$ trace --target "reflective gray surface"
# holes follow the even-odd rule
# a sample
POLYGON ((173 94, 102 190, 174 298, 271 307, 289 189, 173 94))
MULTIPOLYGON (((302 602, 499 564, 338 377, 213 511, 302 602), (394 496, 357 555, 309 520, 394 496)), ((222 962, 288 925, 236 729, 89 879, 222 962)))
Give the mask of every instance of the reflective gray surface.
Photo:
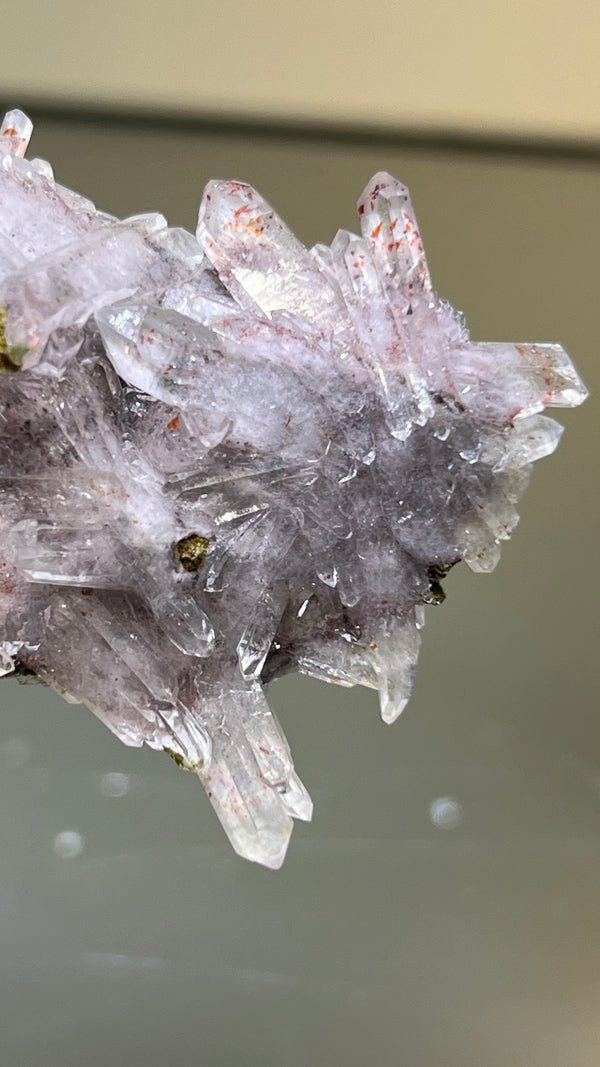
MULTIPOLYGON (((600 731, 598 727, 598 419, 594 394, 582 410, 566 414, 567 431, 557 454, 539 464, 521 508, 522 521, 496 572, 487 578, 458 567, 446 581, 448 600, 429 614, 415 696, 395 727, 379 722, 375 694, 293 678, 274 683, 270 693, 317 809, 312 826, 297 825, 285 867, 274 874, 233 856, 196 781, 156 753, 126 749, 83 707, 67 705, 45 689, 4 681, 0 693, 0 1064, 4 1067, 99 1067, 114 1064, 299 1067, 340 1063, 352 1067, 598 1067, 600 1042, 600 731)), ((241 177, 258 186, 306 241, 330 240, 337 226, 355 227, 354 202, 372 171, 387 167, 410 185, 438 290, 465 310, 474 338, 560 341, 571 351, 589 387, 598 395, 600 167, 409 150, 384 150, 188 134, 60 126, 49 122, 36 128, 34 153, 53 160, 58 177, 118 214, 163 209, 172 222, 192 226, 202 186, 209 177, 241 177)))

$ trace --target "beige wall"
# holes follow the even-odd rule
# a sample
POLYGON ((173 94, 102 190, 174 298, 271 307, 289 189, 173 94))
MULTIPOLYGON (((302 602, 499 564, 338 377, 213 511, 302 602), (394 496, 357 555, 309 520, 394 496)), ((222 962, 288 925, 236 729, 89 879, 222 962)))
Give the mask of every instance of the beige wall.
POLYGON ((298 0, 212 0, 134 0, 128 3, 57 0, 47 4, 27 0, 11 6, 10 18, 4 21, 0 90, 4 95, 42 96, 80 101, 329 120, 566 137, 600 138, 600 4, 595 0, 537 0, 395 0, 298 0))

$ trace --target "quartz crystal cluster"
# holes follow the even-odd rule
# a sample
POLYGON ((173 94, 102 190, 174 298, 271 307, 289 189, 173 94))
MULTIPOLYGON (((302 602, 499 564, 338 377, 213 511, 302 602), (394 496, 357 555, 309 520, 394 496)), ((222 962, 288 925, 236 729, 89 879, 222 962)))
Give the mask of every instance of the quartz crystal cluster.
POLYGON ((340 230, 331 245, 306 249, 254 189, 238 181, 210 181, 203 195, 195 237, 153 213, 119 221, 55 181, 48 162, 24 158, 32 123, 16 110, 3 120, 0 152, 0 669, 4 674, 31 672, 69 699, 87 704, 126 744, 165 750, 181 765, 197 773, 236 851, 271 868, 282 864, 294 818, 311 819, 312 803, 293 767, 287 743, 265 697, 264 684, 292 669, 331 682, 377 688, 384 722, 393 722, 407 704, 415 674, 425 607, 442 599, 441 579, 459 559, 477 571, 491 571, 517 520, 515 508, 533 461, 553 451, 562 427, 540 413, 545 406, 575 406, 586 394, 570 360, 559 344, 472 343, 460 315, 434 292, 407 188, 386 173, 375 174, 358 202, 361 235, 340 230))

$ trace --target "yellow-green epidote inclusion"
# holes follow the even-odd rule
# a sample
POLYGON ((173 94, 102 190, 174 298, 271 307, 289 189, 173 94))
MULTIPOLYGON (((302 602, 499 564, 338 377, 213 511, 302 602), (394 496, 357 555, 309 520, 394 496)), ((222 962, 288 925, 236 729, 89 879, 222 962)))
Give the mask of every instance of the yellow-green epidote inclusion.
POLYGON ((0 371, 0 421, 0 668, 4 674, 28 671, 73 700, 87 704, 125 743, 161 749, 198 775, 236 851, 273 868, 283 862, 294 818, 311 819, 312 802, 293 768, 287 743, 264 695, 263 684, 292 669, 332 682, 377 688, 385 722, 392 722, 406 706, 414 677, 426 604, 440 603, 442 577, 460 559, 479 572, 491 570, 517 521, 515 508, 533 461, 555 449, 562 428, 540 413, 545 406, 577 406, 586 394, 570 360, 559 344, 472 343, 460 316, 434 292, 407 188, 385 173, 375 175, 358 202, 361 236, 340 230, 331 245, 306 249, 255 191, 239 181, 212 181, 203 193, 196 237, 151 214, 119 221, 55 182, 48 162, 24 159, 32 124, 17 110, 4 119, 0 148, 0 371))

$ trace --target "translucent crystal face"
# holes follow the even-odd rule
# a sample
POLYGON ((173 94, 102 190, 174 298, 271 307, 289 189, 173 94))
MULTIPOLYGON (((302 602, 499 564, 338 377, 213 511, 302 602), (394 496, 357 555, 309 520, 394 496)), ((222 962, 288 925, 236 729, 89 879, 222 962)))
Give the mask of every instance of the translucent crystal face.
POLYGON ((409 701, 426 605, 441 601, 443 576, 460 559, 477 571, 491 570, 517 521, 516 506, 532 462, 555 449, 562 427, 540 414, 545 406, 575 406, 587 395, 568 357, 558 344, 472 343, 460 316, 433 291, 407 188, 385 173, 375 175, 358 203, 361 236, 339 231, 331 246, 306 249, 253 189, 239 182, 213 181, 204 190, 196 237, 151 214, 119 221, 55 182, 47 162, 23 159, 32 125, 19 111, 5 117, 0 140, 0 491, 0 673, 29 670, 72 700, 84 702, 127 744, 164 749, 181 765, 196 772, 237 852, 274 868, 282 864, 294 818, 311 819, 312 803, 293 767, 287 743, 263 693, 264 683, 291 669, 345 685, 365 685, 378 689, 384 721, 393 722, 409 701))

